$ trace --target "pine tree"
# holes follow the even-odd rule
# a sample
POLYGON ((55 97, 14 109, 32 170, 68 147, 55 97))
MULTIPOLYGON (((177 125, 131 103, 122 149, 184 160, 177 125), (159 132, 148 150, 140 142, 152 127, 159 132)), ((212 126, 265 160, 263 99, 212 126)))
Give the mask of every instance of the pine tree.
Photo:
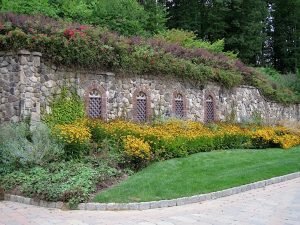
POLYGON ((245 63, 257 65, 260 62, 258 61, 262 56, 262 49, 265 38, 263 31, 265 26, 265 19, 267 15, 267 5, 265 1, 261 0, 228 0, 224 2, 226 3, 228 10, 226 20, 227 27, 225 37, 225 50, 235 51, 239 52, 239 56, 245 63))
POLYGON ((139 3, 143 6, 145 10, 148 14, 148 17, 146 27, 145 29, 149 31, 151 31, 152 34, 158 33, 166 29, 166 23, 167 19, 166 6, 156 0, 139 0, 139 3))
POLYGON ((167 1, 166 4, 168 10, 169 18, 167 25, 170 28, 175 28, 193 31, 198 34, 202 32, 202 26, 200 18, 200 10, 198 2, 198 0, 192 0, 188 1, 184 0, 174 0, 172 1, 167 1))
POLYGON ((262 55, 262 49, 264 41, 264 33, 263 35, 264 22, 267 15, 267 3, 263 0, 192 0, 188 1, 182 0, 167 1, 167 7, 170 14, 168 24, 169 28, 178 28, 190 30, 195 32, 199 38, 211 41, 215 41, 219 39, 225 38, 225 50, 234 51, 238 52, 241 59, 247 63, 253 64, 257 64, 262 55))
POLYGON ((273 24, 274 28, 273 37, 274 59, 274 64, 275 68, 283 72, 296 72, 297 68, 299 69, 300 59, 300 0, 274 0, 273 2, 274 6, 273 10, 274 10, 273 14, 274 20, 273 24))

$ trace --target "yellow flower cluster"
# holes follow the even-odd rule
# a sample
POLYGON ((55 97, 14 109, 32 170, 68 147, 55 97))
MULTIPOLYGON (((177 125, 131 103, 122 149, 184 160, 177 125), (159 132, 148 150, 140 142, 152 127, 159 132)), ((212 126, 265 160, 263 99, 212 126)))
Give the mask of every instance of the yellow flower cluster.
POLYGON ((163 123, 153 125, 145 124, 138 124, 127 121, 117 120, 106 123, 98 121, 93 122, 94 126, 98 125, 104 128, 109 133, 113 135, 118 131, 128 131, 134 134, 138 134, 139 137, 144 138, 153 136, 159 140, 171 141, 179 137, 191 140, 200 137, 221 137, 225 135, 242 135, 247 136, 253 139, 260 139, 267 143, 273 143, 278 145, 283 148, 289 148, 295 146, 300 145, 300 132, 296 133, 290 131, 286 128, 282 126, 264 126, 260 127, 250 126, 244 127, 234 124, 222 123, 218 123, 211 126, 206 126, 201 123, 193 121, 187 121, 173 120, 163 123))
POLYGON ((99 122, 99 125, 105 129, 108 133, 112 134, 112 135, 118 131, 129 131, 142 137, 146 137, 153 136, 159 139, 168 140, 172 140, 176 138, 181 137, 189 139, 193 139, 202 136, 210 137, 223 135, 226 134, 245 134, 246 130, 236 125, 228 124, 216 124, 216 128, 213 128, 205 126, 201 123, 193 121, 188 121, 172 120, 167 122, 154 125, 142 124, 138 124, 126 121, 117 120, 106 123, 99 122))
POLYGON ((120 132, 122 133, 118 137, 124 138, 123 140, 126 146, 126 152, 128 155, 145 158, 150 157, 150 143, 144 142, 153 136, 157 140, 162 140, 167 142, 171 142, 177 138, 184 138, 188 140, 192 140, 201 137, 222 137, 226 135, 242 135, 248 137, 253 140, 258 140, 267 144, 272 143, 286 149, 295 146, 300 145, 300 132, 292 131, 283 126, 246 126, 246 127, 234 124, 222 123, 218 123, 207 126, 201 123, 193 121, 171 120, 163 123, 155 124, 139 124, 127 121, 120 120, 116 120, 108 122, 104 122, 99 120, 89 120, 85 119, 70 125, 59 125, 56 127, 58 131, 59 137, 69 143, 74 142, 82 143, 90 140, 91 137, 90 128, 97 126, 101 127, 110 135, 115 136, 120 132), (141 146, 143 148, 137 148, 141 146))
POLYGON ((276 126, 278 127, 263 127, 251 133, 252 138, 257 139, 263 140, 263 141, 272 143, 277 144, 282 148, 287 149, 295 146, 300 145, 300 133, 298 132, 292 132, 288 129, 284 127, 280 126, 276 126))
POLYGON ((84 122, 77 122, 73 124, 56 125, 54 129, 54 130, 56 134, 59 138, 67 143, 83 143, 87 142, 91 139, 91 135, 90 130, 85 124, 84 122))
POLYGON ((149 160, 151 156, 151 148, 149 144, 143 140, 139 138, 135 137, 131 135, 127 135, 127 136, 123 138, 124 144, 124 149, 126 154, 131 157, 136 158, 149 160))

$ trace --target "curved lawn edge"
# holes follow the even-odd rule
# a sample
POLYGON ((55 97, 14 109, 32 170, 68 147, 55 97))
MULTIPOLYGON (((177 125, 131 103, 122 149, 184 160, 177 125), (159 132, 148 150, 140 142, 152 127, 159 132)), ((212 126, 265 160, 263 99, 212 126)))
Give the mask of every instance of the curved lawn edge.
MULTIPOLYGON (((187 197, 177 198, 169 200, 163 200, 146 202, 132 203, 80 203, 77 208, 79 210, 90 210, 109 211, 132 210, 145 210, 159 208, 163 208, 183 205, 202 202, 204 201, 216 199, 248 191, 255 189, 262 188, 274 184, 298 178, 300 178, 300 172, 293 173, 264 180, 235 187, 219 191, 187 197)), ((8 194, 4 194, 4 200, 43 207, 50 208, 67 209, 66 204, 62 202, 49 202, 41 200, 14 195, 8 194)))

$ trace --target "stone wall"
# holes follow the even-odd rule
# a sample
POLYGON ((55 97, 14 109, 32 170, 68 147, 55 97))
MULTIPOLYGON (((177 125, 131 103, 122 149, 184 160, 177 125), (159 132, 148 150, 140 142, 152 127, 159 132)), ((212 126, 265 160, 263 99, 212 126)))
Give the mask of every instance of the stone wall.
POLYGON ((40 120, 40 98, 41 94, 40 87, 40 64, 41 54, 36 52, 31 53, 27 51, 21 51, 17 54, 7 53, 0 53, 0 96, 1 101, 0 108, 0 122, 7 121, 12 121, 16 122, 28 118, 34 122, 40 120))
POLYGON ((76 70, 68 68, 58 68, 44 63, 40 63, 40 54, 23 51, 16 55, 8 54, 0 56, 0 91, 1 95, 0 116, 0 121, 11 120, 15 121, 30 116, 33 121, 39 121, 40 110, 50 112, 50 104, 56 94, 59 94, 62 87, 74 88, 77 92, 88 105, 89 94, 92 90, 97 89, 101 96, 102 119, 114 119, 118 117, 136 120, 137 94, 141 91, 147 95, 147 113, 148 119, 155 117, 164 117, 174 115, 175 95, 180 94, 183 98, 184 118, 200 121, 204 121, 207 114, 207 100, 209 96, 212 100, 215 120, 225 120, 234 119, 241 122, 250 120, 261 116, 264 121, 269 123, 273 123, 280 120, 287 120, 300 121, 300 108, 299 104, 286 106, 276 103, 268 101, 262 96, 256 88, 247 86, 243 86, 229 90, 214 84, 203 85, 193 82, 169 76, 156 75, 135 75, 115 74, 108 72, 80 70, 76 70))

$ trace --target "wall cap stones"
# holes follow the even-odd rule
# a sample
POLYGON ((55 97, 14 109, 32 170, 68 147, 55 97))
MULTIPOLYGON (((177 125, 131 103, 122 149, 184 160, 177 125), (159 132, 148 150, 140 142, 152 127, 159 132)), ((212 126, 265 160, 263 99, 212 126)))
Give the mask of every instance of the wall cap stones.
POLYGON ((8 52, 0 51, 0 56, 10 56, 14 55, 13 52, 8 52))
MULTIPOLYGON (((300 172, 293 173, 260 181, 226 189, 224 190, 203 194, 187 197, 183 197, 175 199, 146 202, 130 203, 80 203, 77 208, 79 210, 90 210, 109 211, 132 210, 145 210, 157 208, 162 208, 169 207, 178 206, 195 203, 199 203, 204 201, 216 199, 240 193, 252 190, 254 189, 263 188, 270 185, 294 179, 300 178, 300 172)), ((60 202, 47 202, 42 200, 38 200, 31 198, 8 194, 4 194, 4 200, 9 201, 49 208, 67 209, 66 203, 60 202)))
POLYGON ((18 53, 18 55, 30 55, 31 53, 29 51, 25 50, 20 50, 18 53))
POLYGON ((37 56, 42 57, 42 53, 38 52, 32 52, 32 53, 33 56, 37 56))

